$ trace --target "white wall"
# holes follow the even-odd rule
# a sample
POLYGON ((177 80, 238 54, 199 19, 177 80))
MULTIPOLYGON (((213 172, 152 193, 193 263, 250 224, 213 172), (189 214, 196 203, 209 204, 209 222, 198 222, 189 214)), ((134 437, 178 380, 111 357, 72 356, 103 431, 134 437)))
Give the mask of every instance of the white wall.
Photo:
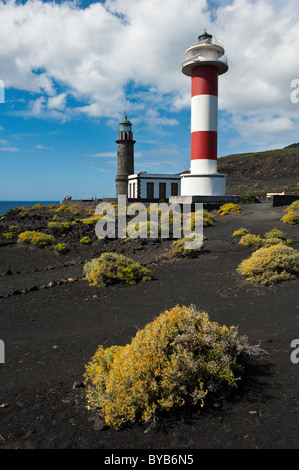
MULTIPOLYGON (((180 177, 173 178, 169 179, 164 175, 147 174, 141 176, 139 181, 141 186, 140 194, 141 198, 147 198, 147 183, 154 183, 154 198, 159 200, 159 183, 166 183, 166 198, 171 197, 171 183, 178 183, 178 195, 180 195, 180 186, 181 182, 180 177)), ((130 197, 130 184, 135 183, 135 188, 136 188, 135 192, 137 193, 137 184, 138 178, 134 175, 130 175, 128 181, 128 197, 130 197)), ((135 194, 135 198, 138 196, 135 194)))

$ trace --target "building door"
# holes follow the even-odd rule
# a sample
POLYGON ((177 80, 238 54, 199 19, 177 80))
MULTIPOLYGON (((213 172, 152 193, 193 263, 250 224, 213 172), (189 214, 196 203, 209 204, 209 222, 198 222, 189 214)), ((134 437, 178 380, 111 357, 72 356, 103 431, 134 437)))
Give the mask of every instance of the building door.
POLYGON ((171 196, 177 196, 178 194, 178 183, 171 183, 171 196))
POLYGON ((147 199, 154 199, 154 183, 152 182, 148 182, 147 185, 147 199))
POLYGON ((166 199, 166 183, 159 183, 159 199, 166 199))

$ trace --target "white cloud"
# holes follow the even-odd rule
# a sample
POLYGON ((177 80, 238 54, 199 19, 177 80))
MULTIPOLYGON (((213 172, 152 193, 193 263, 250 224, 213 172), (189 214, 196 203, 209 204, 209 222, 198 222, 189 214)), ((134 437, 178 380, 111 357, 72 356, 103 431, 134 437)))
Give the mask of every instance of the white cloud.
POLYGON ((39 150, 53 150, 52 148, 44 146, 40 144, 37 144, 35 148, 39 150))
POLYGON ((114 152, 103 152, 103 153, 87 154, 85 154, 85 156, 92 157, 99 157, 103 158, 108 157, 116 157, 116 153, 114 152))
POLYGON ((61 93, 61 94, 49 98, 47 103, 47 107, 50 109, 55 109, 62 110, 65 108, 66 102, 66 93, 61 93))
POLYGON ((4 148, 0 148, 0 151, 11 152, 15 152, 19 151, 19 149, 15 147, 2 147, 4 148))
POLYGON ((91 118, 104 117, 110 120, 118 119, 126 107, 129 116, 134 116, 134 124, 144 123, 148 126, 175 128, 180 120, 167 113, 190 108, 190 80, 181 73, 180 64, 189 45, 196 42, 198 34, 205 28, 214 35, 223 39, 230 67, 228 73, 219 78, 219 108, 226 113, 228 129, 232 129, 242 137, 253 139, 263 136, 271 142, 271 135, 280 134, 282 140, 293 135, 299 123, 299 106, 291 102, 291 81, 299 77, 298 64, 299 36, 299 12, 296 0, 247 0, 213 1, 209 12, 207 0, 109 0, 92 4, 83 10, 74 2, 55 3, 30 0, 23 4, 10 1, 0 3, 1 26, 0 35, 0 75, 6 86, 37 93, 28 105, 28 114, 38 117, 48 117, 67 120, 82 113, 91 118), (79 100, 77 107, 66 107, 69 96, 79 100))

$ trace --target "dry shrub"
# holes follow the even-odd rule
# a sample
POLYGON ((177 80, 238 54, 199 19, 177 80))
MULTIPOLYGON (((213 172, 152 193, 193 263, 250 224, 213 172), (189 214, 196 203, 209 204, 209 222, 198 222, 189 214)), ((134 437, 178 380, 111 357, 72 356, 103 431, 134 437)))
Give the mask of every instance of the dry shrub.
POLYGON ((290 225, 294 225, 299 224, 299 200, 296 200, 285 209, 286 214, 281 218, 281 221, 285 223, 290 225))
POLYGON ((90 285, 97 286, 105 286, 121 282, 127 283, 133 285, 139 282, 143 282, 152 279, 151 272, 146 268, 126 257, 115 253, 111 253, 104 253, 98 258, 93 259, 85 264, 84 268, 85 278, 89 283, 90 285))
POLYGON ((233 236, 241 237, 249 233, 248 229, 247 229, 243 227, 241 227, 241 228, 235 231, 234 230, 233 236))
POLYGON ((54 244, 55 240, 53 236, 41 232, 33 231, 26 231, 21 233, 20 233, 18 237, 18 243, 21 244, 32 244, 40 248, 46 248, 54 244))
POLYGON ((266 233, 262 236, 249 233, 247 229, 241 228, 233 233, 233 236, 240 236, 239 244, 246 246, 252 246, 255 248, 268 247, 273 245, 282 244, 288 244, 292 243, 292 240, 287 238, 287 236, 282 231, 275 228, 266 233))
POLYGON ((239 337, 237 328, 224 326, 210 321, 207 313, 198 310, 193 306, 177 306, 168 311, 167 310, 137 333, 130 343, 123 347, 113 346, 106 349, 100 346, 86 367, 85 377, 87 381, 87 396, 88 408, 100 407, 107 424, 116 429, 125 423, 140 419, 146 422, 154 420, 158 413, 185 405, 203 405, 207 394, 224 391, 235 387, 242 374, 242 360, 246 355, 259 353, 259 347, 249 346, 247 337, 239 337))
POLYGON ((285 223, 290 225, 294 225, 299 224, 299 212, 295 211, 288 211, 281 219, 281 221, 285 223))
POLYGON ((192 243, 192 238, 185 237, 183 238, 182 238, 172 242, 170 250, 171 255, 178 257, 187 258, 194 258, 198 256, 204 249, 204 244, 203 242, 200 248, 192 249, 187 249, 185 244, 191 241, 192 243))
POLYGON ((229 203, 222 205, 217 211, 217 213, 221 215, 225 215, 232 212, 240 212, 244 210, 239 206, 239 205, 231 203, 229 203))
POLYGON ((254 282, 260 283, 265 285, 269 285, 294 278, 299 272, 299 252, 296 250, 283 244, 279 244, 268 247, 263 247, 254 252, 250 257, 245 260, 238 266, 237 271, 246 276, 247 280, 254 282))

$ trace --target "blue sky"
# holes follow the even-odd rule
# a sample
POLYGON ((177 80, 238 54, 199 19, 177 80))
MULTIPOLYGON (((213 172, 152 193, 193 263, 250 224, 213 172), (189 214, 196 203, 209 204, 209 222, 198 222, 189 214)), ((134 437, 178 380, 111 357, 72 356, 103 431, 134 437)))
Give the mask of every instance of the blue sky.
POLYGON ((155 173, 179 173, 190 166, 190 80, 181 74, 180 65, 187 49, 204 29, 223 40, 230 68, 219 80, 219 114, 218 157, 230 154, 281 148, 298 141, 299 105, 291 102, 291 81, 299 77, 297 53, 299 49, 299 12, 295 1, 241 0, 220 1, 192 0, 119 0, 68 2, 46 2, 35 0, 26 2, 0 1, 1 28, 0 35, 0 78, 5 82, 5 102, 0 104, 0 200, 61 200, 66 194, 74 197, 114 197, 118 125, 125 111, 133 124, 135 144, 135 169, 155 173))

